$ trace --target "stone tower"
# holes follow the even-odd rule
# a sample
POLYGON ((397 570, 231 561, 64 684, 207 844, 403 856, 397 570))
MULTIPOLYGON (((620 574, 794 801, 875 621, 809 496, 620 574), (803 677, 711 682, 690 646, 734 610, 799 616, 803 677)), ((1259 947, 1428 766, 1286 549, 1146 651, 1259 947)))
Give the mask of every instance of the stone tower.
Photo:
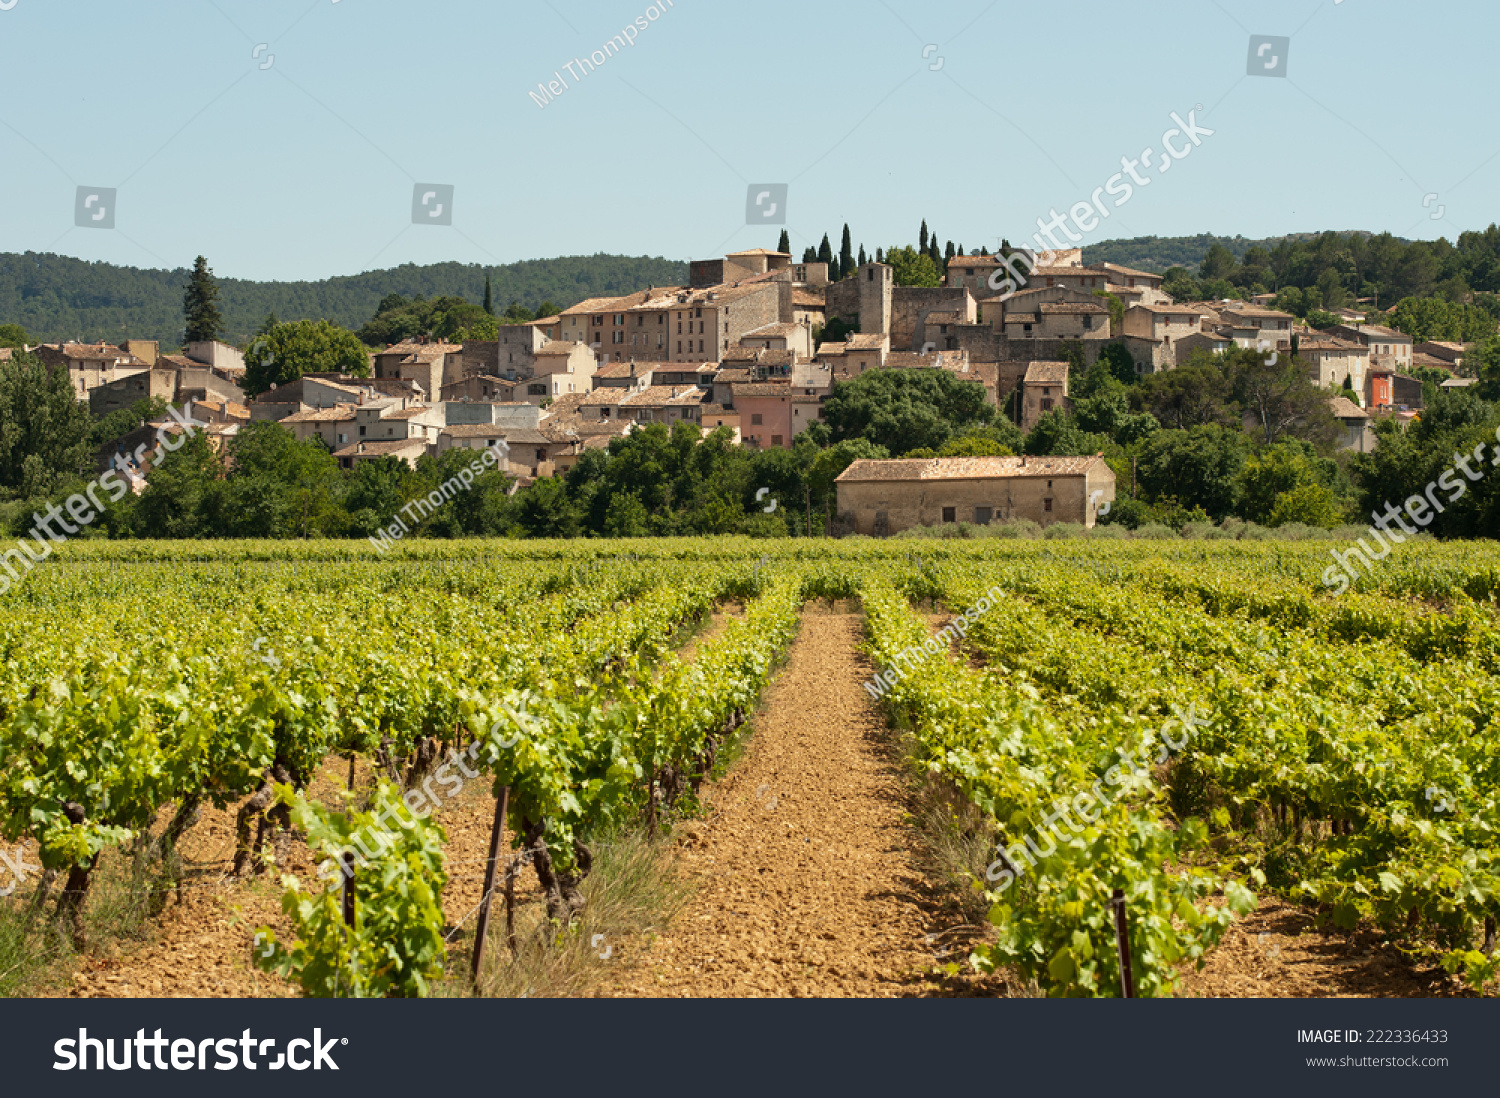
POLYGON ((857 275, 859 283, 859 313, 860 333, 865 334, 889 335, 891 329, 893 302, 893 268, 887 264, 871 262, 858 268, 857 275))

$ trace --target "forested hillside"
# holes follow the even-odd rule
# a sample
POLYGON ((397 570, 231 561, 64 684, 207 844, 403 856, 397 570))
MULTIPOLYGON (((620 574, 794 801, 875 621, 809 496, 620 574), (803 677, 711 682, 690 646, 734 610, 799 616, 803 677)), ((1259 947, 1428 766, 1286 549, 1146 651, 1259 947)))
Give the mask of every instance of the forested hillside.
POLYGON ((1084 248, 1084 261, 1091 264, 1108 262, 1161 274, 1175 265, 1195 271, 1211 248, 1216 245, 1224 247, 1237 259, 1242 259, 1251 248, 1271 250, 1284 241, 1299 242, 1314 240, 1321 234, 1297 233, 1257 240, 1241 236, 1225 237, 1205 233, 1194 236, 1164 238, 1151 236, 1104 241, 1084 248))
MULTIPOLYGON (((547 299, 565 307, 587 297, 628 293, 647 285, 677 285, 686 279, 686 265, 672 259, 599 255, 524 261, 494 268, 452 262, 422 266, 411 265, 312 282, 258 282, 219 277, 226 340, 246 343, 269 312, 281 320, 324 319, 354 330, 366 324, 385 295, 460 296, 478 305, 483 299, 486 274, 491 278, 497 313, 514 301, 532 310, 547 299)), ((185 268, 171 271, 114 266, 48 253, 0 253, 0 323, 18 323, 37 341, 74 339, 119 341, 126 337, 154 339, 175 347, 182 340, 185 268)))

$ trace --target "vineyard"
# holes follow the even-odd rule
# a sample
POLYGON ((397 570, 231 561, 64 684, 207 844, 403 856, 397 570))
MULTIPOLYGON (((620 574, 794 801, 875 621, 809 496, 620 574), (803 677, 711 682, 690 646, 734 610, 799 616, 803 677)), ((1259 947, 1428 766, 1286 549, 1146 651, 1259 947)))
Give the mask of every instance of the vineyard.
MULTIPOLYGON (((1471 993, 1495 992, 1500 884, 1500 747, 1490 722, 1500 703, 1500 553, 1468 544, 1410 546, 1336 599, 1323 586, 1327 544, 685 540, 405 543, 385 555, 340 543, 71 544, 0 601, 0 993, 27 994, 10 956, 40 951, 65 969, 100 951, 101 880, 134 882, 149 937, 197 889, 233 907, 271 889, 277 913, 235 923, 233 951, 273 995, 366 996, 501 993, 521 939, 555 950, 576 936, 611 850, 629 836, 668 852, 713 819, 714 789, 754 740, 768 690, 799 657, 798 634, 812 606, 839 607, 858 623, 846 686, 950 806, 949 827, 986 854, 937 885, 980 896, 985 917, 960 957, 929 958, 936 976, 1002 974, 1045 995, 1174 995, 1238 922, 1271 898, 1294 905, 1333 934, 1376 929, 1410 963, 1455 974, 1471 993)), ((833 818, 815 795, 799 811, 833 818)))

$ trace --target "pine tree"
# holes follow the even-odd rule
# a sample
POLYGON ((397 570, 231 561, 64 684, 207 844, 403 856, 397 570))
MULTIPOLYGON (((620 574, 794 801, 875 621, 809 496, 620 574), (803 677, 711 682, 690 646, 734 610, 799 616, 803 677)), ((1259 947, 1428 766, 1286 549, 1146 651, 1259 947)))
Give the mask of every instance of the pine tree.
POLYGON ((854 258, 850 230, 846 222, 843 228, 840 252, 840 266, 842 274, 846 276, 854 271, 854 258))
POLYGON ((944 254, 945 261, 950 261, 954 258, 956 254, 961 254, 956 252, 954 243, 951 240, 946 243, 944 254))
POLYGON ((810 264, 818 262, 817 251, 810 246, 804 249, 802 260, 803 264, 810 264))
POLYGON ((787 254, 791 254, 791 248, 788 230, 782 229, 780 235, 776 251, 787 254))
POLYGON ((189 281, 185 288, 184 309, 186 320, 184 341, 189 344, 197 342, 210 342, 218 339, 223 327, 222 316, 218 307, 219 288, 205 257, 200 255, 196 259, 189 281))
POLYGON ((483 303, 484 312, 488 315, 494 316, 491 277, 486 273, 483 303))
POLYGON ((861 243, 858 253, 858 266, 862 267, 866 265, 868 261, 866 251, 861 243))
POLYGON ((925 219, 922 220, 919 238, 919 252, 924 253, 928 251, 929 230, 925 219))

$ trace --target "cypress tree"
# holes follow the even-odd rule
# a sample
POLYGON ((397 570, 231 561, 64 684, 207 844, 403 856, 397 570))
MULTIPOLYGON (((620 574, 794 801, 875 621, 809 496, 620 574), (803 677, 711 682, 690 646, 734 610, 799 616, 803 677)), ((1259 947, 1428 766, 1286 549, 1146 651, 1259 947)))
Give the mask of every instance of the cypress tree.
POLYGON ((490 275, 486 273, 483 303, 483 309, 487 315, 494 315, 491 280, 490 275))
POLYGON ((777 251, 782 253, 791 254, 791 248, 788 230, 782 229, 777 246, 777 251))
POLYGON ((929 231, 925 219, 922 220, 920 231, 918 252, 923 253, 928 252, 929 231))
POLYGON ((865 250, 861 243, 858 253, 858 266, 862 267, 867 264, 868 260, 865 250))
POLYGON ((190 278, 185 288, 184 309, 186 320, 184 339, 186 343, 215 341, 219 338, 223 325, 222 316, 218 307, 219 288, 205 257, 200 255, 196 258, 190 278))
POLYGON ((817 261, 829 264, 830 279, 836 279, 836 264, 829 239, 825 232, 817 252, 817 261))
POLYGON ((877 246, 876 257, 876 263, 884 263, 883 249, 877 246))
POLYGON ((852 248, 851 236, 849 227, 846 222, 843 228, 840 252, 839 256, 841 272, 845 277, 854 271, 854 258, 852 248))

